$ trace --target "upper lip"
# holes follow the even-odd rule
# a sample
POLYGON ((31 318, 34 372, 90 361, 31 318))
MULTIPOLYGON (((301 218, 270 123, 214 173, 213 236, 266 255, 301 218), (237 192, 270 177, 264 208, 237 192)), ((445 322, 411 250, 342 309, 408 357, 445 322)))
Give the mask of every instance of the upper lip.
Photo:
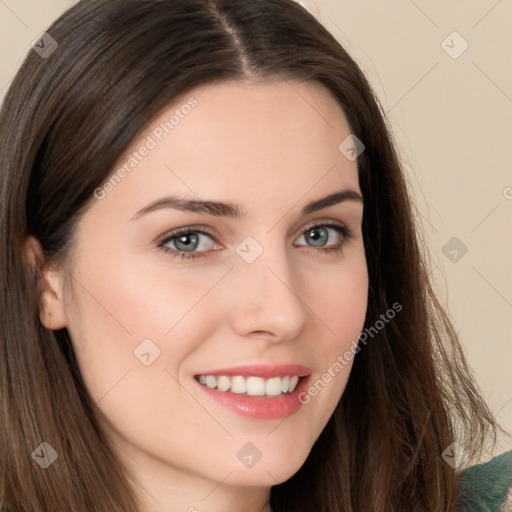
POLYGON ((253 364, 241 366, 211 370, 198 373, 197 376, 202 375, 208 375, 243 376, 256 376, 264 378, 280 377, 285 376, 295 376, 303 377, 311 374, 311 370, 304 365, 296 364, 270 365, 258 364, 253 364))

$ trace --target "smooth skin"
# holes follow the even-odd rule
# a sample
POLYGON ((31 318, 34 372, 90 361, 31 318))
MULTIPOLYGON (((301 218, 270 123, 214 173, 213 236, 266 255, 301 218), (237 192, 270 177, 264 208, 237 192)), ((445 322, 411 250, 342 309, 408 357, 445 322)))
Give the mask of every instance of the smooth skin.
MULTIPOLYGON (((285 419, 267 420, 244 417, 213 401, 193 379, 200 371, 251 364, 304 364, 312 370, 311 383, 317 381, 352 344, 363 328, 367 305, 368 275, 361 229, 363 203, 352 199, 305 215, 300 211, 308 203, 346 188, 360 193, 356 161, 348 160, 337 147, 352 132, 336 100, 318 83, 281 81, 269 82, 227 82, 197 89, 179 98, 144 130, 111 172, 122 166, 132 152, 141 147, 156 127, 193 96, 198 104, 102 200, 94 198, 78 225, 71 257, 63 268, 44 267, 41 320, 48 329, 68 328, 88 392, 109 421, 104 426, 128 470, 138 482, 136 489, 145 512, 162 512, 170 510, 221 512, 268 512, 270 487, 289 479, 303 464, 343 393, 352 363, 343 368, 310 402, 285 419), (137 212, 155 200, 172 194, 187 199, 230 202, 247 212, 241 219, 161 208, 134 218, 137 212), (203 227, 211 236, 195 232, 186 241, 198 258, 173 257, 172 250, 189 255, 178 237, 159 248, 160 241, 182 227, 203 227), (247 263, 235 250, 250 235, 264 251, 253 263, 247 263), (151 339, 161 354, 147 367, 133 353, 144 339, 151 339), (250 441, 263 455, 252 468, 245 467, 236 455, 250 441), (354 235, 346 239, 333 228, 310 228, 327 223, 345 225, 354 235), (344 241, 341 252, 321 250, 338 246, 344 241), (64 287, 66 277, 71 288, 64 287)), ((30 244, 33 254, 41 251, 33 238, 30 244)))

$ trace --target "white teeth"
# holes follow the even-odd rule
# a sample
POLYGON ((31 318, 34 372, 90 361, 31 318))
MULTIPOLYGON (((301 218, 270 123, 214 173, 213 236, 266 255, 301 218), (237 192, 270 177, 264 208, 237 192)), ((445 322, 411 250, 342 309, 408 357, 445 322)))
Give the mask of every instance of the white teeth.
POLYGON ((230 389, 231 385, 231 380, 229 377, 225 376, 218 376, 217 379, 217 386, 218 390, 222 391, 226 391, 230 389))
POLYGON ((265 380, 260 377, 251 377, 253 376, 247 378, 247 394, 251 396, 263 396, 265 393, 265 380))
POLYGON ((243 377, 239 376, 235 376, 231 378, 231 392, 240 394, 242 393, 246 393, 247 389, 247 386, 246 381, 243 377))
POLYGON ((246 394, 250 396, 276 396, 293 392, 298 384, 299 376, 292 376, 274 377, 269 379, 265 379, 261 377, 253 376, 246 377, 240 376, 226 376, 200 375, 198 379, 200 383, 211 388, 216 388, 220 391, 226 392, 228 391, 239 394, 246 394))
POLYGON ((210 376, 210 375, 206 377, 206 385, 211 388, 216 388, 217 386, 217 377, 215 376, 210 376))
POLYGON ((268 396, 276 396, 280 394, 281 394, 281 379, 280 377, 276 377, 267 380, 265 386, 265 394, 268 396))

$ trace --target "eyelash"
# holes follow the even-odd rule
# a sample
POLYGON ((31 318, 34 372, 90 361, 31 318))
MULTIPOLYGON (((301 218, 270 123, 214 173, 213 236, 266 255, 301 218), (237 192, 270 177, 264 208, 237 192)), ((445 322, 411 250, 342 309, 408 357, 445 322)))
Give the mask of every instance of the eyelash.
MULTIPOLYGON (((181 228, 165 235, 158 243, 158 247, 162 249, 164 253, 171 254, 174 258, 179 257, 183 260, 192 260, 199 257, 205 257, 208 251, 191 252, 177 251, 168 247, 165 245, 174 239, 186 234, 193 234, 200 233, 206 235, 218 243, 214 236, 209 232, 203 228, 191 226, 192 227, 181 228)), ((321 224, 316 224, 307 228, 302 232, 301 236, 308 232, 318 228, 332 228, 344 237, 335 247, 324 248, 320 247, 319 250, 326 254, 337 254, 341 253, 345 245, 354 235, 350 229, 344 225, 333 223, 325 223, 321 224)), ((310 246, 311 249, 315 248, 310 246)))

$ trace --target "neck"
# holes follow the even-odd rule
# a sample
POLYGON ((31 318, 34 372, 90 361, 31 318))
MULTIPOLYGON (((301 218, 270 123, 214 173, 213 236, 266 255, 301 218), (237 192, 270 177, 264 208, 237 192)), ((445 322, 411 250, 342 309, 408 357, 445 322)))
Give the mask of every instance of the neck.
POLYGON ((134 461, 132 458, 130 471, 137 483, 135 490, 142 512, 166 512, 170 510, 181 510, 185 512, 201 512, 206 509, 210 512, 272 512, 269 501, 270 495, 270 487, 265 487, 234 485, 229 484, 229 475, 220 476, 217 481, 207 479, 201 476, 184 472, 160 462, 134 461))

